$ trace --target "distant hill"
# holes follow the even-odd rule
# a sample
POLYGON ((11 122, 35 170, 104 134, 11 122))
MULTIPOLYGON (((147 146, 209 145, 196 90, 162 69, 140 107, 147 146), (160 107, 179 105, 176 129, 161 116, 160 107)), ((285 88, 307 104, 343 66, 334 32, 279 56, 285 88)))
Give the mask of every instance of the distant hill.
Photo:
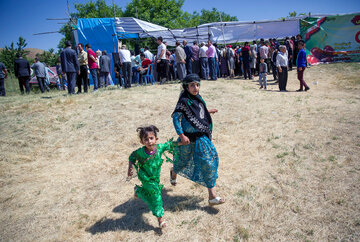
POLYGON ((40 54, 43 53, 44 50, 39 49, 35 48, 26 48, 24 49, 31 52, 26 56, 29 58, 30 58, 34 59, 36 56, 36 54, 40 54))
MULTIPOLYGON (((26 56, 29 58, 30 58, 34 59, 36 56, 36 54, 40 54, 43 53, 44 50, 35 48, 25 48, 25 50, 30 51, 28 55, 26 56)), ((1 51, 3 48, 0 48, 1 51)))

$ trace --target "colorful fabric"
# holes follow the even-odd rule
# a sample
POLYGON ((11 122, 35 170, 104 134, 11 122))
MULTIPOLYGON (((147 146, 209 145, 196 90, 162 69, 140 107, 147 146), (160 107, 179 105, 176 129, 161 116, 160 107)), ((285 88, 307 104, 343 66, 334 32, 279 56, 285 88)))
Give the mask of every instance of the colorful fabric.
MULTIPOLYGON (((181 94, 179 98, 178 102, 173 113, 179 112, 183 113, 188 122, 190 122, 198 131, 196 132, 200 135, 207 135, 209 139, 211 139, 212 133, 212 120, 210 114, 207 109, 205 102, 199 94, 195 96, 191 95, 186 88, 181 94)), ((199 81, 200 81, 199 77, 195 74, 190 75, 196 75, 199 81)), ((189 74, 184 81, 190 76, 189 74)), ((185 135, 187 135, 185 131, 185 135)))
MULTIPOLYGON (((212 188, 215 186, 218 175, 217 170, 219 161, 217 152, 215 147, 209 138, 205 135, 198 136, 195 141, 187 145, 180 146, 176 149, 178 153, 174 154, 173 161, 174 165, 173 166, 175 173, 180 175, 197 183, 208 188, 212 188)), ((173 115, 173 121, 177 134, 185 133, 190 134, 198 133, 200 131, 191 125, 185 117, 183 113, 179 112, 175 112, 173 115)))
MULTIPOLYGON (((136 186, 136 193, 138 197, 144 201, 152 212, 154 216, 158 217, 162 217, 164 215, 163 202, 162 204, 161 191, 164 185, 160 184, 160 179, 161 165, 163 164, 163 160, 162 156, 166 151, 172 153, 174 148, 174 144, 172 140, 171 140, 163 144, 158 144, 156 147, 156 151, 154 154, 150 155, 145 152, 145 146, 136 150, 130 155, 129 160, 134 166, 137 172, 138 178, 141 182, 143 186, 136 186)), ((166 157, 166 161, 171 162, 171 160, 166 157)))

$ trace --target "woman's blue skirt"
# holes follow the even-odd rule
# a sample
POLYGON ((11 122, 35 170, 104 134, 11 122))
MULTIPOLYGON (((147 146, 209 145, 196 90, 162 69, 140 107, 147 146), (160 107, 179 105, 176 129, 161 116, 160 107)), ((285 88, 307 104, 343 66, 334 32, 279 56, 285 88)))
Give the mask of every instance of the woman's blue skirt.
POLYGON ((204 186, 208 188, 212 188, 215 186, 218 175, 217 170, 219 161, 217 152, 215 147, 209 138, 205 134, 188 145, 178 146, 178 154, 174 156, 174 172, 199 184, 204 186))

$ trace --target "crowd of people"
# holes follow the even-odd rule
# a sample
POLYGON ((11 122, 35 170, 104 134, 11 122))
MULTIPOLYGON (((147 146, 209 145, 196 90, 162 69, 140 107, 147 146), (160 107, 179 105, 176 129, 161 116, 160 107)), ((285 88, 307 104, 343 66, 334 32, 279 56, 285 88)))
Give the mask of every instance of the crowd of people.
MULTIPOLYGON (((310 89, 302 77, 307 66, 305 44, 300 35, 290 37, 286 37, 281 45, 274 37, 267 40, 253 41, 251 45, 246 41, 243 46, 239 45, 234 48, 230 45, 219 46, 211 41, 199 43, 195 40, 191 45, 185 40, 176 42, 176 47, 170 50, 161 36, 157 38, 158 50, 154 55, 146 45, 136 56, 126 45, 122 45, 117 56, 114 60, 114 68, 116 80, 112 81, 110 77, 111 67, 111 59, 106 50, 93 52, 90 43, 84 46, 81 42, 77 46, 77 52, 73 49, 70 41, 65 42, 66 47, 60 54, 59 61, 56 67, 56 71, 59 78, 57 86, 62 90, 68 89, 68 94, 75 94, 75 89, 77 85, 77 93, 88 92, 90 86, 89 79, 90 75, 93 82, 93 92, 114 83, 121 88, 129 88, 133 85, 143 85, 147 83, 147 77, 151 77, 148 81, 156 81, 162 84, 171 80, 183 81, 186 75, 193 73, 199 75, 201 79, 214 81, 218 78, 230 78, 241 77, 252 80, 258 75, 260 88, 267 89, 267 78, 269 74, 273 74, 273 80, 278 83, 280 91, 286 91, 288 71, 297 66, 298 77, 301 87, 296 91, 306 91, 310 89)), ((54 74, 48 67, 37 58, 31 66, 27 60, 18 55, 14 67, 14 72, 19 81, 20 90, 22 94, 31 92, 29 83, 33 69, 41 92, 49 91, 49 72, 54 74)), ((8 73, 4 64, 0 62, 0 95, 5 96, 4 81, 7 77, 8 73)))

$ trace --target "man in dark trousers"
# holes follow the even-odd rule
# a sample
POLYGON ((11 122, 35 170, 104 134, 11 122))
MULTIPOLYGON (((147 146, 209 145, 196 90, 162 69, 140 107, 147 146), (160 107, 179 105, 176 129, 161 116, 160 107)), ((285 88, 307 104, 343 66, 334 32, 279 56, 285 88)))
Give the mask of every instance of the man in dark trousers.
POLYGON ((7 79, 8 75, 8 74, 7 70, 5 66, 1 61, 0 63, 0 96, 6 96, 4 80, 7 79))
POLYGON ((28 61, 22 58, 21 54, 19 53, 16 54, 17 59, 15 60, 14 67, 14 72, 19 81, 19 85, 21 93, 22 94, 24 94, 24 87, 25 85, 26 94, 29 94, 30 92, 30 87, 29 83, 30 77, 30 65, 28 61))
POLYGON ((68 93, 71 94, 75 94, 76 72, 79 76, 80 74, 80 70, 76 52, 74 51, 76 50, 71 49, 71 44, 70 40, 65 42, 66 48, 60 53, 62 73, 66 73, 68 84, 68 93))
POLYGON ((183 40, 184 52, 185 50, 186 58, 186 66, 187 74, 192 74, 192 57, 193 53, 192 49, 188 44, 187 46, 187 41, 185 40, 183 40))
POLYGON ((100 87, 104 87, 103 86, 107 87, 109 84, 109 76, 108 78, 111 68, 111 60, 109 56, 107 55, 107 51, 105 50, 102 51, 102 55, 100 58, 100 87))
POLYGON ((77 94, 81 93, 81 87, 83 86, 85 94, 86 93, 88 92, 88 70, 87 66, 88 62, 88 56, 86 51, 84 51, 84 45, 81 43, 79 43, 78 46, 79 53, 78 57, 78 61, 80 66, 80 75, 77 76, 77 85, 78 89, 77 94))
POLYGON ((49 90, 49 88, 47 84, 46 83, 46 69, 44 64, 40 62, 38 58, 36 56, 34 63, 31 67, 34 70, 35 74, 36 77, 39 84, 40 89, 43 94, 45 89, 46 88, 48 92, 49 90))

